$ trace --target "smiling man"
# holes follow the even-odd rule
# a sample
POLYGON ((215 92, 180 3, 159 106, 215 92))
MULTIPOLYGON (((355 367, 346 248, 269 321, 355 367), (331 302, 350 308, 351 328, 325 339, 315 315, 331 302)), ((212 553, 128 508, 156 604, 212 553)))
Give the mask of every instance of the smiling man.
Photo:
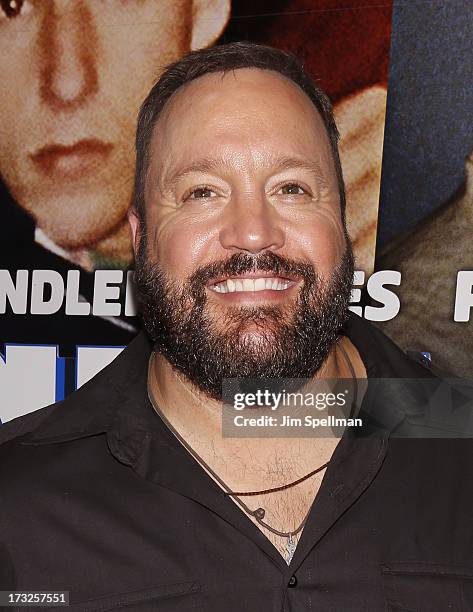
POLYGON ((364 438, 348 427, 342 435, 233 437, 222 434, 223 388, 229 379, 271 379, 348 380, 347 384, 378 378, 434 378, 429 371, 412 361, 375 328, 348 312, 354 262, 344 219, 344 188, 337 147, 338 136, 329 101, 290 53, 248 43, 237 43, 189 54, 166 70, 143 103, 138 123, 134 205, 130 217, 136 257, 136 281, 146 330, 108 367, 59 406, 52 406, 7 423, 1 430, 2 500, 0 530, 0 585, 2 589, 68 591, 73 610, 177 610, 236 611, 417 609, 441 610, 471 602, 471 523, 464 510, 472 504, 472 489, 461 485, 471 474, 471 440, 402 440, 389 435, 401 431, 408 438, 406 398, 391 397, 382 414, 370 412, 368 387, 359 414, 371 421, 364 438))

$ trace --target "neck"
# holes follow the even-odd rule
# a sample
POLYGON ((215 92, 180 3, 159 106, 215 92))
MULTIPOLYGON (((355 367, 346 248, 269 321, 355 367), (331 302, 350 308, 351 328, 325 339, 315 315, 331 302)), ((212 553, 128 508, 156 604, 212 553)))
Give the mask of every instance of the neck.
POLYGON ((90 253, 85 249, 81 249, 67 250, 53 242, 44 232, 41 228, 36 227, 35 232, 35 241, 44 247, 49 251, 86 270, 91 271, 93 268, 90 253))
POLYGON ((100 262, 114 262, 117 266, 125 268, 133 261, 133 255, 132 244, 129 225, 126 217, 114 230, 105 237, 98 241, 94 248, 95 268, 100 268, 100 262))
POLYGON ((129 265, 133 258, 128 222, 125 220, 110 234, 93 245, 81 248, 67 249, 55 243, 52 239, 47 236, 41 228, 37 227, 35 231, 35 241, 43 246, 48 250, 71 262, 87 271, 92 272, 96 269, 107 268, 112 267, 125 268, 129 265))
MULTIPOLYGON (((160 411, 182 438, 234 489, 263 488, 268 485, 268 472, 274 476, 272 485, 277 486, 306 473, 329 460, 338 442, 338 438, 279 438, 275 437, 241 438, 222 437, 222 403, 209 398, 173 368, 161 354, 155 354, 150 366, 149 391, 160 411), (274 470, 275 465, 280 467, 280 473, 274 470)), ((358 352, 348 338, 344 337, 332 349, 326 361, 314 378, 352 379, 352 370, 339 345, 342 345, 357 378, 366 378, 366 371, 358 352)))

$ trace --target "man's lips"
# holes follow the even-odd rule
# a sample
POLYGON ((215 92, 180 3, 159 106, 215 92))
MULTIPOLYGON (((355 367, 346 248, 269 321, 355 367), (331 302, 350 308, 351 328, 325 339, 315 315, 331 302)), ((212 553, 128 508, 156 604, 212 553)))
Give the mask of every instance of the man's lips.
POLYGON ((50 176, 60 178, 73 178, 96 169, 99 164, 110 154, 113 145, 96 139, 83 139, 72 145, 54 144, 46 145, 31 155, 31 159, 40 170, 50 176))
POLYGON ((302 281, 300 278, 279 275, 272 273, 259 273, 254 273, 222 277, 218 279, 214 279, 207 285, 207 289, 228 301, 235 303, 245 302, 258 303, 269 300, 271 301, 283 299, 300 285, 302 281))
POLYGON ((277 274, 273 272, 262 272, 258 272, 246 273, 232 276, 232 275, 221 276, 210 280, 207 284, 207 287, 211 288, 216 285, 224 281, 229 280, 258 279, 256 278, 276 278, 293 283, 301 280, 301 278, 297 276, 287 274, 283 275, 277 274))

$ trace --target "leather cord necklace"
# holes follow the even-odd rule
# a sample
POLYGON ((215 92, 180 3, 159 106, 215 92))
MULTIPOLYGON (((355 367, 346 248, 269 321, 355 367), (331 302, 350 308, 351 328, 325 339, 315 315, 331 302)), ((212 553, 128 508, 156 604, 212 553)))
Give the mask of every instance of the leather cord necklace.
MULTIPOLYGON (((312 505, 308 510, 301 523, 296 529, 289 532, 283 532, 275 529, 263 520, 266 512, 264 508, 260 507, 252 510, 239 498, 243 496, 253 496, 267 494, 284 490, 293 487, 325 469, 329 465, 329 461, 304 476, 288 484, 260 491, 242 492, 237 492, 231 491, 227 485, 197 453, 186 441, 173 426, 155 403, 150 383, 152 364, 154 360, 155 353, 153 352, 149 361, 148 370, 148 398, 155 411, 178 440, 195 460, 204 467, 224 490, 224 495, 233 497, 235 501, 248 515, 253 517, 261 526, 278 536, 287 538, 285 559, 288 565, 291 563, 297 544, 294 538, 304 527, 310 512, 312 505)), ((351 406, 350 418, 357 406, 358 389, 355 371, 352 363, 347 353, 341 344, 337 343, 349 368, 355 387, 355 399, 351 406)))

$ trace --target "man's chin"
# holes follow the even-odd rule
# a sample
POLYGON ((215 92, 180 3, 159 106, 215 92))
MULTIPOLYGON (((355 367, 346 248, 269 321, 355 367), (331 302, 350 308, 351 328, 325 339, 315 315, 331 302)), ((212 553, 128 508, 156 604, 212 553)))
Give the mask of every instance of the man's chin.
POLYGON ((247 333, 241 334, 238 341, 235 345, 238 350, 244 352, 246 356, 255 360, 260 360, 274 354, 274 349, 277 342, 277 337, 270 333, 261 334, 261 332, 249 331, 247 333))
POLYGON ((262 336, 270 334, 272 336, 281 334, 283 324, 290 325, 294 319, 294 309, 289 311, 290 315, 286 314, 285 310, 277 306, 262 305, 258 307, 253 306, 247 307, 234 307, 230 308, 224 314, 220 311, 216 312, 213 308, 208 310, 204 315, 206 320, 210 323, 210 328, 216 333, 226 334, 231 333, 241 336, 253 335, 262 336))
POLYGON ((229 349, 239 353, 243 352, 249 356, 254 352, 255 357, 274 352, 274 348, 283 334, 279 324, 249 321, 238 325, 228 326, 224 329, 213 329, 214 337, 219 344, 224 343, 229 349))

